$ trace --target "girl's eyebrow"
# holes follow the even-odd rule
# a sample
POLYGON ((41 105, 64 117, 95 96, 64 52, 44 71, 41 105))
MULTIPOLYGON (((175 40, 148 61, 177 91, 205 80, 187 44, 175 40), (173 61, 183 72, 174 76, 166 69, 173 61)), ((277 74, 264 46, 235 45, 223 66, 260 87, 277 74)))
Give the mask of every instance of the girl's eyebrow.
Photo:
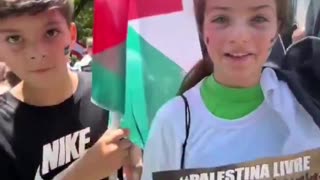
POLYGON ((257 11, 263 9, 270 9, 275 11, 275 10, 272 6, 265 4, 267 5, 261 5, 248 8, 253 11, 257 11))
POLYGON ((216 10, 219 11, 229 11, 233 8, 230 7, 220 6, 212 6, 208 8, 207 12, 216 11, 216 10))
MULTIPOLYGON (((207 12, 216 11, 214 10, 221 11, 229 11, 233 9, 231 7, 223 6, 212 6, 208 8, 207 12)), ((271 6, 267 4, 262 4, 264 5, 252 6, 254 7, 249 7, 249 10, 253 11, 257 11, 263 9, 270 9, 275 11, 275 9, 271 6)))

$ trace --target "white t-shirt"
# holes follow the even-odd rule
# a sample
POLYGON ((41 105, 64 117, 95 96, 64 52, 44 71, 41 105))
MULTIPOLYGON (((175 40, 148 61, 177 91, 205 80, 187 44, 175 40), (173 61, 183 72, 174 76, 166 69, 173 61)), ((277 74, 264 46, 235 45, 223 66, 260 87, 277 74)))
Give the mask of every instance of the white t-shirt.
MULTIPOLYGON (((265 98, 264 102, 253 112, 248 115, 237 120, 227 121, 217 117, 210 113, 203 102, 201 97, 200 90, 201 83, 185 93, 190 106, 191 116, 191 122, 190 133, 186 150, 185 161, 185 168, 194 168, 213 167, 249 161, 267 157, 274 157, 293 154, 304 151, 320 147, 320 130, 314 122, 312 118, 297 101, 285 82, 279 81, 274 71, 267 67, 263 72, 260 82, 265 98)), ((151 180, 153 172, 169 170, 176 170, 180 168, 180 164, 182 152, 182 147, 185 137, 185 107, 182 98, 176 97, 164 105, 158 112, 152 125, 148 142, 147 142, 144 154, 144 164, 142 180, 151 180)))

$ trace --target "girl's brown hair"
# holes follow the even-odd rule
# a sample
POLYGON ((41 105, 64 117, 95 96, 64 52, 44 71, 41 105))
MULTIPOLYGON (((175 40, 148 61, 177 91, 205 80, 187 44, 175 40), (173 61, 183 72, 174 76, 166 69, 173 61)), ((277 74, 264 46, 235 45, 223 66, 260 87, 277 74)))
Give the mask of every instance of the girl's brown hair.
MULTIPOLYGON (((202 50, 203 58, 204 59, 199 60, 196 64, 187 74, 180 88, 179 93, 179 94, 183 94, 186 91, 194 86, 201 81, 204 77, 208 76, 213 73, 213 65, 206 48, 201 35, 203 31, 204 15, 206 4, 206 0, 194 0, 194 7, 197 25, 200 36, 200 42, 202 50)), ((281 22, 279 29, 279 33, 281 34, 287 31, 287 29, 290 25, 290 21, 291 13, 292 13, 290 3, 292 1, 286 0, 275 0, 277 7, 277 14, 279 22, 281 22)))

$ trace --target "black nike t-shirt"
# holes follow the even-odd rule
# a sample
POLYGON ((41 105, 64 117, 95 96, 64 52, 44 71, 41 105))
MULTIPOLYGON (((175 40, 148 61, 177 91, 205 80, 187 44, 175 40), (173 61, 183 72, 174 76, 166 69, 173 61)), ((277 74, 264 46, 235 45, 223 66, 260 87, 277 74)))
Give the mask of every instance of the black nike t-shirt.
POLYGON ((92 146, 107 129, 108 112, 99 108, 91 103, 91 74, 82 72, 79 75, 79 85, 74 95, 66 100, 62 103, 54 106, 40 107, 29 105, 18 100, 8 92, 0 96, 0 179, 7 180, 32 180, 51 179, 71 164, 75 160, 79 158, 88 148, 92 146))

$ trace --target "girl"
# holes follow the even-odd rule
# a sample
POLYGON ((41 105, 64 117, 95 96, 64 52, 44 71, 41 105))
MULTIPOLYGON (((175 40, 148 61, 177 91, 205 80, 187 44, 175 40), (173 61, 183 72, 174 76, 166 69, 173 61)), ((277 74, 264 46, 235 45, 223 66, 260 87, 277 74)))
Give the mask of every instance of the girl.
POLYGON ((286 74, 279 70, 263 67, 268 58, 271 49, 278 35, 286 26, 288 14, 289 0, 195 0, 195 12, 200 34, 209 56, 198 63, 182 87, 183 96, 174 98, 163 106, 157 114, 153 123, 148 142, 145 149, 144 160, 143 180, 151 180, 153 172, 169 170, 176 170, 182 168, 199 168, 214 167, 255 160, 261 158, 283 156, 300 152, 320 147, 320 131, 315 122, 319 117, 311 103, 312 108, 306 109, 300 104, 301 96, 295 96, 292 87, 296 87, 293 81, 288 81, 286 74))

